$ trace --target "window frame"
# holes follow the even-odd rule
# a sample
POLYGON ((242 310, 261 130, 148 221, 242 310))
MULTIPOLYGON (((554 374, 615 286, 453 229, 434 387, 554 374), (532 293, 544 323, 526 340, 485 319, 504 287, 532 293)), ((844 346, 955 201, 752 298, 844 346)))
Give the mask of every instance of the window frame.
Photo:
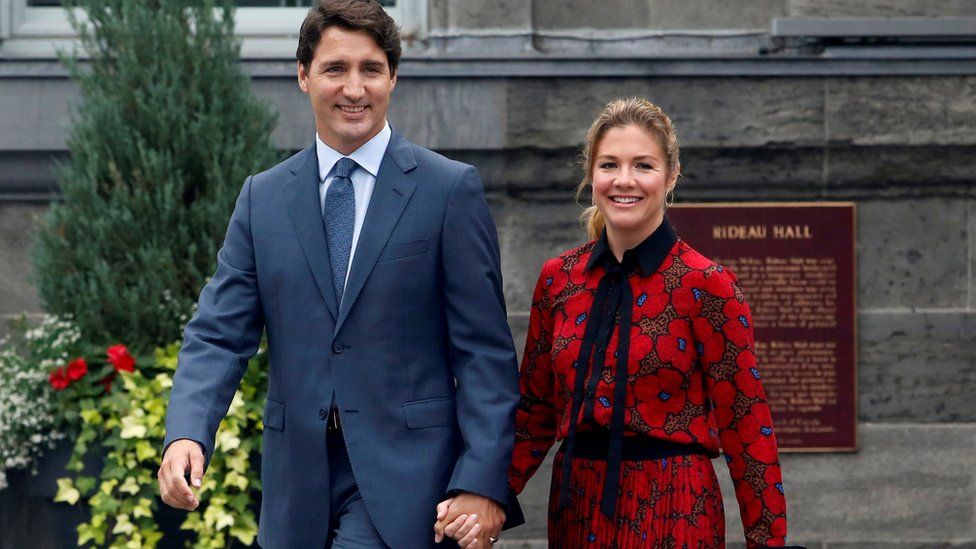
MULTIPOLYGON (((64 9, 59 7, 29 7, 26 0, 0 0, 0 58, 55 58, 59 48, 68 47, 76 43, 77 35, 71 27, 64 9)), ((242 41, 241 56, 246 59, 293 58, 299 27, 307 12, 308 7, 243 7, 235 10, 235 33, 242 41)), ((402 27, 402 33, 407 42, 412 38, 425 38, 428 32, 427 17, 428 0, 398 0, 397 6, 386 9, 402 27)))

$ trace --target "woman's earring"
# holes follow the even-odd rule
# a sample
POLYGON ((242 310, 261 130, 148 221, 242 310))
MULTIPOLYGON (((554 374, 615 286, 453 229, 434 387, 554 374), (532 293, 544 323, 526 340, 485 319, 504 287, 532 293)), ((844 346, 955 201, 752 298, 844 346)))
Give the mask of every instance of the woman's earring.
POLYGON ((674 203, 674 187, 671 187, 666 190, 665 204, 668 208, 672 207, 674 203), (670 195, 670 202, 668 199, 670 195))

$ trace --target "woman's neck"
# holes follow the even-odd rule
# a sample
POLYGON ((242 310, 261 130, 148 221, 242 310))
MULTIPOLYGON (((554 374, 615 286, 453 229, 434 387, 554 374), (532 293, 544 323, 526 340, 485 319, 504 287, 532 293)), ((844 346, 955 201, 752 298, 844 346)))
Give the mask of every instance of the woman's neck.
POLYGON ((622 262, 624 253, 628 250, 633 249, 645 240, 658 229, 663 222, 664 218, 663 213, 654 222, 637 230, 631 230, 623 231, 615 230, 608 224, 606 228, 608 244, 609 248, 616 258, 618 262, 622 262))

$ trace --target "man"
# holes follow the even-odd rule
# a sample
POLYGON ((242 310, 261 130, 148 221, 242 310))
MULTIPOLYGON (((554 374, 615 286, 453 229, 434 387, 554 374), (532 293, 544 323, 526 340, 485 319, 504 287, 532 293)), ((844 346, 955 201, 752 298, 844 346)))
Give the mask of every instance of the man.
POLYGON ((299 86, 310 98, 318 136, 309 148, 244 182, 219 255, 217 271, 200 295, 198 312, 186 328, 168 411, 164 454, 158 478, 163 501, 189 511, 200 505, 195 493, 214 448, 215 433, 264 330, 267 334, 270 367, 262 455, 263 498, 258 542, 266 548, 429 547, 432 543, 436 503, 452 496, 451 516, 476 514, 482 528, 478 543, 485 548, 501 529, 508 500, 507 477, 513 442, 513 416, 518 397, 516 360, 503 302, 497 238, 476 170, 410 143, 388 126, 386 116, 400 57, 399 30, 374 0, 322 0, 309 13, 301 28, 297 68, 299 86))

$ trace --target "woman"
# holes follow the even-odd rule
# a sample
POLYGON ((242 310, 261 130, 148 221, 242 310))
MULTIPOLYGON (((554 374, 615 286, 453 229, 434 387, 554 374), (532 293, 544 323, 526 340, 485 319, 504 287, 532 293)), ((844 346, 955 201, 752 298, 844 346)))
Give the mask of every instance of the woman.
MULTIPOLYGON (((554 463, 549 506, 549 545, 557 548, 724 547, 725 536, 722 498, 710 459, 724 453, 735 487, 748 547, 784 546, 787 528, 784 497, 776 442, 754 355, 751 315, 732 273, 702 256, 678 237, 665 216, 680 170, 677 140, 670 119, 654 104, 638 98, 610 102, 589 129, 583 156, 585 174, 576 195, 591 191, 593 205, 582 214, 592 241, 545 262, 535 290, 520 378, 521 402, 516 417, 516 442, 509 483, 520 493, 556 439, 563 441, 554 463)), ((459 521, 451 531, 464 547, 477 520, 459 521)))

